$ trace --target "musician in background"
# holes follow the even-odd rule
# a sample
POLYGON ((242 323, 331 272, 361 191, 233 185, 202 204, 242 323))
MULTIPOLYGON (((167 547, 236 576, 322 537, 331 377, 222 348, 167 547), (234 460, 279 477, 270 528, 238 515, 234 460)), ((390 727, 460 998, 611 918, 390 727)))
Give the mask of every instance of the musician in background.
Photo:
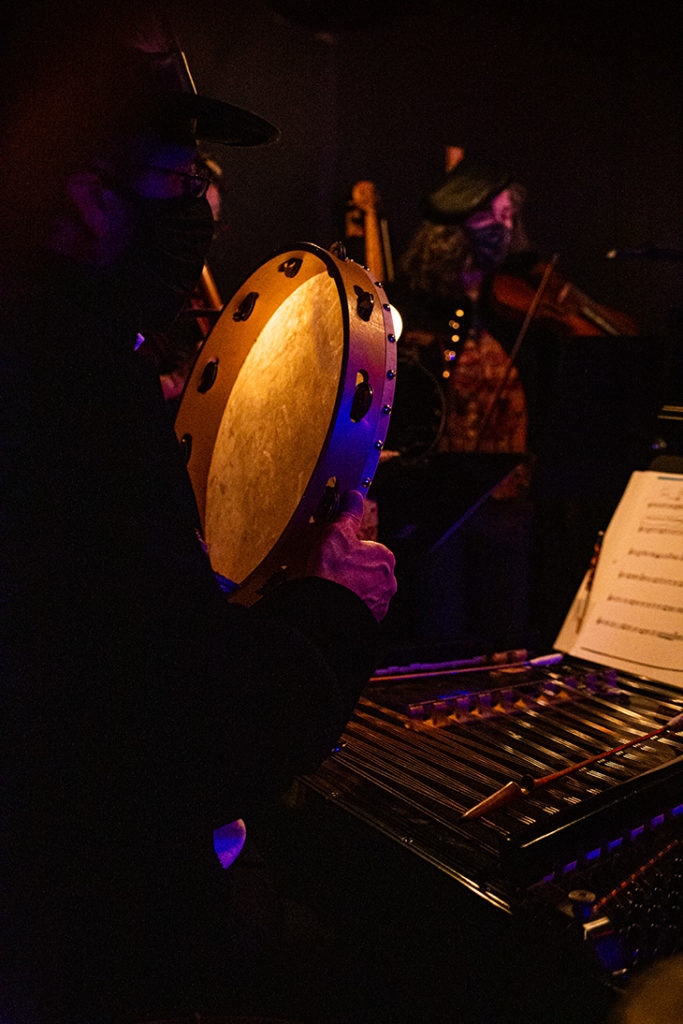
POLYGON ((418 359, 433 371, 446 395, 446 417, 437 446, 439 451, 524 451, 526 447, 526 403, 517 383, 519 378, 515 367, 511 367, 507 386, 489 413, 507 363, 505 350, 491 331, 489 297, 493 276, 513 251, 529 248, 520 218, 526 191, 507 174, 496 167, 463 157, 450 171, 444 183, 423 201, 423 219, 400 262, 406 285, 402 307, 406 323, 401 348, 403 356, 418 359))
POLYGON ((197 160, 197 136, 225 144, 264 145, 277 134, 267 122, 227 104, 208 101, 187 89, 177 45, 161 23, 127 21, 128 5, 18 8, 4 39, 0 218, 3 235, 1 352, 2 538, 3 815, 3 952, 0 1018, 12 1024, 95 1024, 191 1011, 224 1013, 235 981, 225 925, 225 876, 211 842, 213 831, 273 799, 299 772, 313 768, 333 747, 375 663, 379 625, 395 588, 390 551, 357 538, 363 500, 357 491, 345 496, 338 521, 311 537, 307 576, 281 585, 249 609, 227 603, 197 535, 196 507, 156 374, 135 351, 136 337, 170 322, 197 283, 213 233, 205 167, 197 160))
MULTIPOLYGON (((527 641, 551 646, 588 564, 598 531, 605 528, 631 471, 648 465, 645 444, 636 463, 641 443, 624 425, 610 429, 595 398, 608 390, 608 382, 588 372, 589 357, 603 375, 610 338, 618 342, 615 359, 625 350, 624 339, 636 336, 640 329, 629 316, 601 305, 563 278, 553 260, 542 260, 528 241, 522 222, 525 190, 506 168, 452 148, 448 173, 423 200, 421 223, 401 259, 401 290, 391 292, 406 324, 399 346, 403 365, 416 364, 431 375, 442 396, 445 412, 432 451, 484 457, 489 453, 517 453, 518 465, 439 551, 428 553, 424 567, 415 552, 415 602, 419 628, 436 637, 484 643, 527 641), (590 410, 596 426, 593 438, 577 419, 577 409, 590 410)), ((400 413, 400 371, 395 406, 400 413)))
MULTIPOLYGON (((436 553, 412 552, 410 578, 401 591, 410 595, 415 630, 421 639, 465 644, 518 643, 528 630, 529 534, 530 520, 529 483, 533 459, 529 451, 527 402, 517 366, 509 364, 508 352, 493 329, 488 300, 494 275, 513 252, 525 252, 529 245, 520 219, 526 191, 505 169, 454 150, 446 178, 422 201, 422 220, 399 262, 400 276, 391 294, 405 322, 399 348, 405 380, 411 381, 411 364, 429 374, 443 398, 443 416, 430 450, 453 453, 518 453, 520 465, 495 488, 491 496, 436 553)), ((395 404, 397 417, 401 418, 401 367, 395 404)), ((405 428, 410 449, 409 423, 405 428)))

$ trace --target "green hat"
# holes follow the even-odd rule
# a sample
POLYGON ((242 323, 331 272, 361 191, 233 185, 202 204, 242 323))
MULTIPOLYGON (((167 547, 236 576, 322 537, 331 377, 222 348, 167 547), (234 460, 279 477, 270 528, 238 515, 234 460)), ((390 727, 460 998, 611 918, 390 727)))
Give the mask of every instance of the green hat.
POLYGON ((495 165, 465 156, 445 177, 434 189, 423 198, 421 205, 421 213, 424 219, 439 224, 455 224, 465 219, 484 206, 495 196, 510 184, 512 177, 509 172, 495 165))

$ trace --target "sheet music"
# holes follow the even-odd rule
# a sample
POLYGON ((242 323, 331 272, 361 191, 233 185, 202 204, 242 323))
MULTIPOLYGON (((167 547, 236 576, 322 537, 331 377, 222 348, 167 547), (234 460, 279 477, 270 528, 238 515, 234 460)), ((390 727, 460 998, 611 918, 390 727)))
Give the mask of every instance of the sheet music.
POLYGON ((683 475, 645 471, 634 473, 607 529, 594 573, 587 573, 556 641, 557 648, 575 656, 683 688, 683 475))

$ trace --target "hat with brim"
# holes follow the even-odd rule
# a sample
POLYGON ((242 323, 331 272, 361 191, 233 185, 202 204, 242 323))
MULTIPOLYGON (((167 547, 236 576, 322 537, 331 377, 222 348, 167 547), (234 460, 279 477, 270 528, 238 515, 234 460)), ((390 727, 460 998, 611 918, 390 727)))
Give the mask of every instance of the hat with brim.
POLYGON ((252 147, 269 145, 280 139, 280 132, 274 125, 252 112, 220 100, 191 93, 171 93, 164 96, 160 106, 166 107, 165 115, 177 124, 188 124, 197 140, 231 146, 252 147))
POLYGON ((484 207, 493 198, 510 184, 511 176, 509 172, 493 164, 465 156, 422 201, 421 208, 422 216, 427 220, 437 224, 455 224, 462 221, 484 207))
POLYGON ((280 131, 269 122, 248 110, 219 99, 198 94, 182 51, 178 50, 165 54, 133 53, 131 109, 137 112, 146 126, 171 138, 181 138, 189 135, 200 141, 230 146, 253 147, 270 145, 280 138, 280 131))

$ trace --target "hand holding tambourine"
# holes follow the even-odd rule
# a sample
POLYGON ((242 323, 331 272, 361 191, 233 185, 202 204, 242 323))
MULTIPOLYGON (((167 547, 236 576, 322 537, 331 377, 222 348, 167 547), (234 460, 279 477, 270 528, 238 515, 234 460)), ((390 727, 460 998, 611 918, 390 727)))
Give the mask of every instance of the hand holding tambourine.
POLYGON ((395 559, 391 551, 379 542, 360 539, 358 535, 361 525, 364 499, 360 492, 352 490, 344 493, 341 498, 339 511, 335 519, 323 528, 320 539, 310 554, 307 565, 308 574, 332 580, 346 587, 355 593, 364 601, 379 622, 386 616, 390 602, 396 591, 397 585, 394 573, 395 559))

